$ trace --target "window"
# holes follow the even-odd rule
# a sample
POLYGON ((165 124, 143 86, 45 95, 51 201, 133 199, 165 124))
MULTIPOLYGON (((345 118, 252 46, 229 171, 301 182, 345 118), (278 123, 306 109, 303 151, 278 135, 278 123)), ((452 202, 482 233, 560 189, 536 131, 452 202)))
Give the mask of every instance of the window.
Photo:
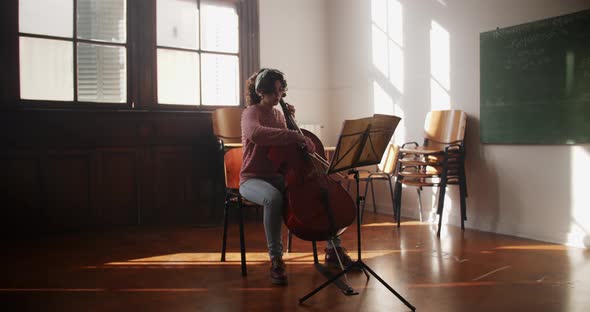
POLYGON ((19 13, 20 99, 84 102, 115 103, 127 103, 126 0, 19 0, 19 13))
POLYGON ((239 105, 239 98, 238 15, 235 6, 209 0, 194 1, 180 0, 157 0, 157 91, 159 104, 208 105, 239 105))
POLYGON ((240 104, 240 69, 238 0, 232 0, 11 0, 18 1, 19 60, 18 65, 21 103, 33 103, 37 106, 52 107, 61 103, 69 107, 99 107, 123 105, 132 108, 169 108, 173 107, 198 108, 223 105, 228 106, 240 104))

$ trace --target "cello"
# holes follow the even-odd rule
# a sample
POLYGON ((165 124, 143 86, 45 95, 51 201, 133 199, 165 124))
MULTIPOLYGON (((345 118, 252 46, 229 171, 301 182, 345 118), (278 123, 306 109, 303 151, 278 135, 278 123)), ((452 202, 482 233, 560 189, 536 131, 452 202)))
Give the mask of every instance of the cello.
POLYGON ((284 223, 291 232, 301 239, 311 241, 330 240, 339 235, 353 222, 356 215, 356 203, 338 181, 326 173, 329 165, 323 156, 324 148, 320 140, 311 132, 298 127, 285 103, 281 97, 280 102, 287 124, 288 129, 296 131, 312 140, 318 152, 312 153, 307 151, 299 145, 295 144, 271 148, 267 154, 275 167, 283 176, 286 188, 284 196, 283 213, 284 223))

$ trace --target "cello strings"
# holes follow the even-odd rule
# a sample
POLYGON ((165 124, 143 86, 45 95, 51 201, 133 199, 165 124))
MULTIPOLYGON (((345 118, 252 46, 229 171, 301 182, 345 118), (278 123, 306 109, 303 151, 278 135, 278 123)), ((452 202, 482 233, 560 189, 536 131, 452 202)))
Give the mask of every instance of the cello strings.
MULTIPOLYGON (((284 93, 279 100, 281 108, 287 124, 287 128, 294 130, 300 134, 305 135, 301 129, 297 124, 297 122, 294 117, 292 113, 288 110, 287 106, 283 99, 287 95, 284 93)), ((318 154, 314 152, 315 153, 308 153, 311 157, 321 162, 324 168, 320 169, 318 163, 314 164, 314 169, 316 170, 316 174, 325 174, 325 172, 330 165, 328 161, 318 154)), ((346 179, 347 175, 341 172, 335 172, 341 179, 346 179)))

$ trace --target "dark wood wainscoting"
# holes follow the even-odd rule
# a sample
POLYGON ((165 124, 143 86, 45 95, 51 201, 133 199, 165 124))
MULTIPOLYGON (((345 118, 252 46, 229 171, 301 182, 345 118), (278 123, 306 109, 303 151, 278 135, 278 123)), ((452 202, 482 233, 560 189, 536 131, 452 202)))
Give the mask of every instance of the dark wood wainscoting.
POLYGON ((218 225, 221 221, 223 209, 223 164, 217 141, 212 134, 210 112, 73 111, 59 110, 25 110, 17 112, 1 112, 0 117, 0 207, 2 228, 19 232, 59 231, 143 224, 188 224, 198 226, 218 225))

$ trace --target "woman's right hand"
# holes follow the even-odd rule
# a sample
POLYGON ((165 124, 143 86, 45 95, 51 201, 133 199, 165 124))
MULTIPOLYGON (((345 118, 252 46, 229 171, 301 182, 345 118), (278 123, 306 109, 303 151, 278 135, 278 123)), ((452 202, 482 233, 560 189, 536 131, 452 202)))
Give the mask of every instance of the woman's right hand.
POLYGON ((311 153, 314 153, 316 148, 314 143, 313 142, 309 137, 303 136, 304 140, 304 142, 303 142, 307 151, 311 153))

